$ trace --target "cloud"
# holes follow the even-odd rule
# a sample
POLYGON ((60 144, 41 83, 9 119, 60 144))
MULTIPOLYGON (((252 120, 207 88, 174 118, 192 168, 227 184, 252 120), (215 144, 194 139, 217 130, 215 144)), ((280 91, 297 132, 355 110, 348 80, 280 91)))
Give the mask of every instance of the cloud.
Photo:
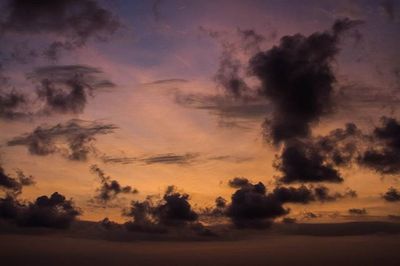
POLYGON ((271 107, 265 99, 261 99, 258 97, 243 97, 236 99, 222 95, 189 94, 176 90, 174 99, 176 103, 185 107, 209 111, 213 114, 226 118, 231 118, 245 120, 258 120, 264 117, 271 109, 271 107))
POLYGON ((0 165, 0 190, 4 190, 8 196, 15 196, 21 193, 24 186, 29 186, 34 184, 35 183, 32 176, 26 176, 22 171, 18 170, 17 173, 17 178, 14 178, 5 173, 3 168, 0 165))
POLYGON ((101 77, 102 72, 100 69, 88 66, 80 65, 64 65, 60 66, 49 66, 37 68, 27 76, 37 85, 37 92, 38 98, 44 102, 44 112, 49 113, 53 112, 60 113, 82 113, 87 103, 87 97, 102 88, 109 88, 115 85, 110 81, 101 77))
POLYGON ((319 121, 320 117, 332 111, 333 104, 332 99, 334 89, 333 85, 336 79, 330 64, 339 51, 338 46, 341 34, 357 23, 346 19, 336 21, 329 31, 314 33, 306 37, 300 34, 282 37, 279 45, 274 47, 267 51, 256 54, 250 61, 250 70, 252 74, 259 78, 262 84, 260 93, 272 102, 274 112, 271 120, 267 119, 264 125, 266 137, 276 143, 299 137, 310 137, 310 126, 319 121))
POLYGON ((111 179, 111 177, 106 175, 97 165, 92 165, 91 167, 91 171, 99 177, 101 185, 101 187, 97 189, 98 194, 94 198, 101 203, 106 204, 116 198, 118 195, 123 194, 137 194, 138 190, 129 186, 121 186, 119 182, 116 180, 111 179))
POLYGON ((357 208, 352 208, 348 210, 349 214, 354 215, 365 215, 367 214, 367 210, 364 208, 361 209, 357 208))
POLYGON ((382 117, 382 126, 375 128, 371 137, 372 145, 360 156, 359 156, 358 160, 361 165, 372 169, 383 174, 396 174, 400 172, 400 125, 398 121, 394 118, 382 117))
POLYGON ((392 187, 391 188, 390 187, 386 193, 382 196, 383 199, 389 202, 400 202, 400 191, 392 187))
POLYGON ((33 132, 27 133, 8 141, 7 146, 16 146, 20 145, 28 147, 29 153, 34 155, 45 156, 50 154, 59 153, 63 154, 67 159, 78 161, 85 161, 90 153, 92 153, 96 150, 93 144, 96 135, 104 135, 112 133, 117 127, 111 124, 105 124, 94 121, 86 121, 73 119, 64 123, 60 123, 54 126, 49 126, 45 125, 37 127, 33 132), (59 145, 60 140, 65 145, 59 145))
POLYGON ((272 193, 274 198, 278 201, 284 203, 301 203, 306 204, 312 201, 315 201, 315 197, 312 190, 303 185, 298 188, 292 187, 287 187, 279 186, 275 188, 274 189, 272 193))
POLYGON ((230 187, 235 188, 240 188, 245 187, 252 184, 250 182, 247 178, 241 177, 236 177, 232 179, 228 181, 228 183, 230 187))
POLYGON ((286 215, 289 211, 282 206, 282 202, 278 201, 272 195, 267 195, 265 186, 261 183, 248 185, 240 188, 232 195, 230 203, 227 208, 227 216, 230 217, 234 225, 238 228, 254 227, 255 228, 264 228, 269 226, 275 218, 286 215))
POLYGON ((27 102, 27 100, 26 96, 22 94, 15 91, 7 92, 2 91, 4 90, 0 90, 0 118, 14 120, 12 119, 17 119, 23 117, 27 115, 25 112, 21 111, 21 108, 24 107, 27 102))
POLYGON ((161 200, 153 201, 152 197, 147 197, 146 201, 132 201, 131 208, 123 213, 134 220, 126 223, 127 229, 135 231, 143 231, 159 233, 165 232, 167 230, 166 226, 184 226, 190 223, 195 222, 198 218, 198 214, 194 211, 193 211, 189 202, 189 195, 176 192, 176 188, 173 186, 169 186, 166 191, 161 200))
POLYGON ((324 158, 314 146, 310 146, 303 142, 297 141, 285 146, 279 159, 275 164, 275 168, 284 174, 279 178, 279 181, 284 183, 309 182, 324 182, 339 183, 343 182, 343 178, 333 165, 325 162, 324 158))
POLYGON ((147 165, 158 164, 176 164, 180 165, 191 164, 196 160, 199 155, 194 153, 177 154, 173 153, 167 153, 165 154, 158 154, 149 156, 135 157, 121 157, 103 156, 102 158, 105 163, 117 163, 126 164, 139 163, 147 165))
POLYGON ((299 187, 285 187, 280 185, 275 187, 272 193, 273 197, 277 200, 283 203, 298 203, 307 204, 314 201, 327 202, 345 198, 354 198, 358 196, 355 190, 348 189, 343 193, 336 192, 332 194, 328 188, 321 185, 317 186, 313 186, 307 187, 304 184, 299 187))
POLYGON ((78 47, 83 45, 90 39, 103 39, 112 34, 122 26, 118 18, 113 15, 110 11, 102 7, 95 0, 65 0, 55 1, 47 0, 36 3, 19 0, 10 0, 5 3, 2 10, 4 18, 0 25, 2 34, 15 32, 23 34, 54 34, 57 38, 62 38, 73 45, 78 47))
POLYGON ((67 228, 72 223, 81 212, 74 205, 73 200, 68 200, 62 195, 55 191, 50 197, 46 196, 40 196, 33 202, 24 203, 13 197, 9 196, 0 199, 0 217, 15 223, 20 226, 33 227, 67 228))

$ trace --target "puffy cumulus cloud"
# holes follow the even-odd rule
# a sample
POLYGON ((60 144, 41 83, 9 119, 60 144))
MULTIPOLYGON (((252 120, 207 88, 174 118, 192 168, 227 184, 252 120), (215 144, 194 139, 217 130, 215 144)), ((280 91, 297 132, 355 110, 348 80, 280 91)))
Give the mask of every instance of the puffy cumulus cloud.
POLYGON ((116 16, 110 11, 100 5, 97 1, 91 0, 65 0, 55 1, 47 0, 36 2, 21 0, 8 0, 3 3, 2 8, 3 18, 0 23, 0 29, 2 34, 13 33, 17 33, 29 35, 51 34, 63 45, 56 48, 80 47, 85 44, 89 39, 102 40, 106 39, 120 28, 121 24, 116 16))
POLYGON ((339 183, 344 181, 338 168, 342 167, 351 166, 357 159, 360 154, 362 146, 366 143, 368 136, 364 135, 360 129, 353 123, 347 123, 344 128, 340 128, 333 130, 327 134, 322 136, 311 137, 304 139, 293 139, 286 142, 280 154, 273 166, 283 174, 278 180, 283 183, 308 182, 326 182, 339 183))
POLYGON ((50 113, 54 112, 59 113, 82 113, 88 101, 88 97, 100 89, 113 87, 115 85, 112 82, 102 77, 102 72, 100 69, 88 66, 80 65, 63 65, 59 66, 49 66, 37 68, 27 76, 31 80, 37 85, 37 96, 44 104, 44 113, 50 113))
POLYGON ((282 37, 279 45, 274 47, 267 51, 256 54, 250 61, 250 70, 252 74, 259 78, 262 84, 260 93, 270 100, 274 108, 272 119, 265 122, 265 135, 276 144, 293 138, 310 136, 310 128, 312 124, 318 122, 321 116, 330 112, 333 106, 333 97, 334 90, 333 86, 336 80, 331 64, 339 50, 339 41, 342 33, 356 24, 356 22, 346 19, 336 21, 329 31, 314 33, 307 37, 300 34, 282 37))
POLYGON ((387 201, 390 202, 400 202, 400 191, 399 191, 395 188, 392 187, 388 189, 388 191, 383 194, 382 198, 387 201))
POLYGON ((56 192, 49 197, 44 195, 39 197, 33 202, 29 202, 21 201, 14 197, 10 196, 0 199, 0 218, 8 220, 21 226, 34 227, 66 228, 73 222, 80 213, 80 210, 75 207, 72 200, 68 200, 62 195, 56 192))
POLYGON ((0 166, 0 190, 4 190, 6 194, 10 196, 15 196, 21 193, 24 186, 29 186, 34 184, 35 183, 32 176, 27 176, 20 170, 17 171, 17 178, 12 177, 9 175, 5 173, 4 169, 0 166))
POLYGON ((277 218, 289 214, 290 210, 285 208, 284 204, 288 203, 299 204, 307 204, 318 201, 323 202, 334 201, 340 199, 357 197, 357 193, 353 190, 349 189, 342 193, 336 192, 332 192, 326 187, 321 185, 317 186, 308 186, 302 185, 297 187, 291 186, 286 186, 278 185, 269 193, 262 182, 255 184, 251 183, 245 178, 236 178, 231 180, 230 186, 238 189, 232 195, 230 204, 220 197, 216 199, 216 206, 212 210, 207 209, 206 214, 216 216, 225 215, 230 218, 234 225, 238 228, 254 227, 255 228, 264 228, 269 226, 277 218), (232 182, 236 186, 231 186, 232 182))
POLYGON ((34 131, 27 133, 8 141, 7 146, 16 146, 18 145, 27 146, 30 154, 43 156, 55 153, 60 153, 70 160, 81 161, 85 161, 90 153, 96 150, 93 144, 96 135, 104 135, 112 133, 117 127, 111 124, 105 124, 94 121, 86 121, 73 119, 64 123, 60 123, 54 126, 49 126, 45 125, 37 127, 34 131))
POLYGON ((97 175, 100 180, 101 186, 97 190, 97 195, 95 196, 95 200, 99 201, 101 203, 106 204, 116 198, 118 195, 123 194, 137 194, 138 190, 129 186, 122 186, 117 180, 113 180, 110 176, 108 176, 96 165, 92 165, 91 167, 91 171, 95 174, 97 175))
POLYGON ((278 201, 272 196, 266 193, 266 189, 263 183, 246 185, 240 188, 232 195, 230 203, 227 208, 227 216, 230 217, 234 225, 238 228, 254 227, 255 228, 264 228, 269 226, 275 218, 286 215, 289 211, 282 206, 282 202, 278 201))
POLYGON ((189 202, 189 195, 177 192, 175 186, 169 186, 161 200, 156 200, 152 197, 147 197, 146 201, 132 201, 131 208, 123 213, 126 215, 133 218, 133 221, 126 223, 126 226, 129 230, 138 231, 156 232, 157 233, 166 232, 168 226, 185 226, 198 220, 198 215, 192 208, 189 202))
POLYGON ((360 164, 371 169, 373 169, 380 173, 385 174, 398 174, 400 171, 400 123, 394 118, 383 117, 381 120, 383 124, 379 127, 376 127, 370 137, 371 145, 364 153, 360 155, 358 159, 360 164))
POLYGON ((305 143, 300 141, 297 141, 285 146, 279 158, 275 163, 275 168, 284 174, 279 179, 280 182, 287 183, 294 183, 298 182, 302 183, 307 182, 326 182, 339 183, 343 182, 343 178, 337 169, 336 170, 332 164, 326 162, 324 156, 320 153, 318 149, 305 143))

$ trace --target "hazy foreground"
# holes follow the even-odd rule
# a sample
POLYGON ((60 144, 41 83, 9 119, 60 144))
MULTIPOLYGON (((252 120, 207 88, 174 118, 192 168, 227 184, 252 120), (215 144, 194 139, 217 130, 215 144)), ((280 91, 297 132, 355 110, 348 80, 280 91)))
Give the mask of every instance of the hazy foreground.
POLYGON ((223 238, 205 238, 204 241, 160 239, 156 241, 144 240, 124 240, 118 241, 104 240, 97 238, 78 237, 74 234, 62 232, 52 234, 47 231, 32 234, 32 232, 16 233, 3 232, 0 236, 0 257, 1 265, 147 265, 399 265, 400 257, 399 247, 400 243, 399 225, 387 224, 373 224, 369 226, 357 224, 329 225, 325 227, 316 226, 315 230, 309 230, 315 225, 307 225, 303 228, 294 230, 250 231, 241 231, 235 235, 229 235, 233 239, 223 238), (382 230, 361 229, 382 227, 382 230), (359 235, 343 235, 353 232, 359 235), (350 228, 362 228, 357 231, 350 228), (310 236, 310 232, 314 232, 314 236, 310 236))

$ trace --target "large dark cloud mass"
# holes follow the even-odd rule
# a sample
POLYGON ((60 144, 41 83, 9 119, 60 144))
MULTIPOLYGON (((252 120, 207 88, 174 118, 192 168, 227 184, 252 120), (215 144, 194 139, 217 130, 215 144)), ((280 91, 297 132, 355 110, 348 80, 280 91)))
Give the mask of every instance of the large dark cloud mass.
POLYGON ((282 37, 280 44, 267 51, 256 54, 250 61, 250 71, 263 82, 260 92, 272 102, 274 109, 272 119, 265 122, 265 134, 276 144, 293 138, 310 136, 310 125, 319 121, 320 117, 332 110, 333 85, 336 80, 331 65, 332 61, 338 52, 339 36, 346 30, 355 24, 349 20, 341 20, 334 23, 330 31, 315 33, 306 37, 300 34, 282 37))
POLYGON ((32 132, 16 137, 8 142, 8 146, 16 146, 18 145, 27 146, 30 154, 43 156, 55 153, 60 153, 71 160, 82 161, 86 160, 89 154, 95 150, 93 143, 96 135, 103 135, 112 133, 117 127, 111 124, 105 124, 96 122, 73 119, 65 123, 61 123, 54 126, 39 126, 32 132), (68 147, 63 147, 58 145, 60 141, 68 147))
POLYGON ((56 37, 64 39, 67 44, 78 46, 84 45, 89 38, 102 39, 115 32, 121 25, 118 19, 108 10, 100 6, 95 0, 61 0, 57 1, 47 0, 42 1, 8 0, 3 4, 3 18, 0 24, 0 29, 2 33, 15 32, 25 34, 54 34, 56 37))
POLYGON ((285 146, 279 160, 276 164, 276 169, 282 172, 283 174, 279 180, 284 183, 305 182, 328 182, 339 183, 343 181, 343 179, 339 172, 332 166, 334 165, 325 162, 324 157, 320 154, 320 150, 303 142, 299 141, 285 146))
POLYGON ((94 173, 99 177, 101 185, 99 189, 98 187, 97 193, 98 192, 96 196, 95 195, 95 199, 105 204, 110 201, 116 198, 118 195, 123 194, 134 194, 138 193, 138 190, 133 188, 130 186, 123 186, 116 180, 111 179, 111 177, 106 175, 97 165, 92 165, 91 170, 94 173))
POLYGON ((124 214, 134 219, 126 224, 127 228, 131 230, 155 232, 163 232, 166 230, 165 226, 183 226, 189 223, 194 222, 198 219, 198 215, 192 208, 189 202, 189 194, 182 194, 176 191, 175 187, 171 186, 167 188, 167 189, 161 200, 154 201, 152 197, 148 197, 145 201, 133 201, 130 209, 124 214))
POLYGON ((101 77, 102 72, 100 69, 88 66, 78 65, 64 65, 60 66, 50 66, 38 68, 28 75, 28 78, 37 84, 37 92, 38 98, 44 102, 44 112, 71 113, 82 113, 87 103, 88 96, 93 94, 97 89, 113 87, 115 85, 110 81, 101 77))

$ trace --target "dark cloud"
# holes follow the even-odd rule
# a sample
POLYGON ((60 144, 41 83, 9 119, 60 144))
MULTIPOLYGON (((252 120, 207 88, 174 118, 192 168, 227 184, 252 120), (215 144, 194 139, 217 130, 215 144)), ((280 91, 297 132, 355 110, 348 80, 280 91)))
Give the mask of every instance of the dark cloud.
POLYGON ((396 174, 400 172, 400 125, 398 121, 393 118, 384 117, 381 119, 382 123, 382 127, 376 127, 371 137, 372 144, 359 158, 359 163, 364 166, 375 170, 383 174, 396 174))
POLYGON ((68 200, 62 195, 55 191, 50 197, 46 196, 40 196, 33 202, 26 203, 19 200, 14 197, 9 196, 0 199, 0 218, 7 219, 21 226, 34 227, 67 228, 76 218, 81 213, 74 205, 73 200, 68 200))
POLYGON ((273 190, 272 194, 275 199, 283 203, 298 203, 307 204, 314 201, 327 202, 345 198, 353 198, 357 197, 357 193, 354 190, 348 189, 343 193, 336 192, 332 193, 327 187, 321 185, 317 186, 313 186, 307 187, 304 184, 299 187, 290 187, 278 186, 273 190))
POLYGON ((315 201, 315 197, 312 190, 303 185, 298 188, 292 187, 287 187, 279 186, 274 189, 272 193, 274 198, 278 201, 284 203, 301 203, 306 204, 312 201, 315 201))
POLYGON ((349 214, 354 215, 365 215, 367 214, 367 210, 364 208, 361 209, 357 208, 352 208, 348 210, 349 214))
POLYGON ((166 226, 184 226, 190 223, 195 222, 198 218, 198 214, 194 211, 193 211, 189 202, 189 195, 176 192, 176 188, 170 185, 167 189, 161 200, 154 201, 152 197, 148 197, 146 200, 141 202, 137 201, 133 201, 130 209, 124 213, 125 215, 133 218, 133 221, 127 223, 126 225, 128 229, 136 231, 143 231, 161 233, 167 230, 166 226))
POLYGON ((267 195, 265 186, 261 182, 257 184, 250 184, 239 189, 232 195, 230 204, 227 208, 227 216, 230 217, 234 225, 239 228, 251 227, 260 228, 268 227, 272 223, 273 219, 286 214, 290 212, 283 207, 281 202, 276 200, 273 196, 267 195))
POLYGON ((247 178, 241 177, 236 177, 232 179, 228 181, 228 183, 230 187, 235 188, 240 188, 245 187, 252 184, 250 182, 247 178))
POLYGON ((330 112, 333 106, 332 98, 333 94, 333 85, 336 79, 331 66, 332 61, 338 52, 339 37, 345 31, 356 23, 346 19, 336 21, 331 30, 320 33, 315 33, 306 37, 300 34, 282 37, 279 46, 275 46, 270 50, 256 54, 250 61, 250 69, 252 74, 259 78, 262 83, 260 93, 272 102, 274 110, 272 119, 265 122, 265 135, 276 144, 296 137, 309 137, 311 125, 319 121, 320 117, 330 112))
POLYGON ((327 182, 338 183, 343 182, 343 179, 339 172, 335 169, 333 165, 325 162, 324 156, 320 154, 319 149, 318 149, 303 142, 297 141, 285 146, 279 159, 275 164, 275 168, 284 174, 278 180, 284 183, 307 182, 327 182))
POLYGON ((336 166, 347 166, 351 164, 354 160, 358 153, 359 149, 360 142, 366 138, 354 123, 347 123, 344 129, 340 128, 334 130, 324 136, 315 137, 313 146, 314 146, 318 149, 320 154, 324 156, 326 161, 336 166))
POLYGON ((166 153, 168 154, 163 154, 155 155, 137 159, 141 162, 147 164, 189 164, 194 160, 195 160, 198 155, 196 154, 190 153, 182 154, 166 153))
POLYGON ((297 222, 296 218, 286 217, 285 216, 282 220, 282 223, 289 224, 296 224, 297 222))
POLYGON ((104 204, 105 204, 114 199, 119 195, 122 194, 134 194, 138 193, 138 190, 133 188, 130 186, 121 186, 119 182, 116 180, 111 179, 111 177, 106 175, 97 165, 92 165, 91 167, 91 171, 96 174, 99 178, 100 179, 101 187, 97 189, 98 194, 95 197, 95 199, 104 204))
POLYGON ((75 46, 82 46, 90 39, 103 39, 116 31, 121 25, 117 18, 108 10, 102 7, 95 0, 61 0, 57 1, 47 0, 36 2, 21 0, 10 0, 5 2, 2 10, 4 18, 1 22, 0 27, 2 33, 15 32, 25 34, 53 34, 60 38, 66 39, 75 46))
POLYGON ((391 188, 390 187, 386 193, 382 196, 384 200, 388 201, 389 202, 400 202, 400 191, 392 187, 391 188))
POLYGON ((320 185, 313 188, 315 197, 318 201, 324 202, 335 201, 339 199, 348 198, 356 198, 357 196, 357 192, 351 189, 347 189, 344 193, 334 192, 336 193, 331 193, 329 189, 324 186, 320 185))
POLYGON ((11 196, 15 196, 21 193, 24 186, 29 186, 34 184, 34 181, 32 176, 26 176, 22 171, 18 170, 17 173, 17 178, 12 177, 5 173, 4 169, 0 166, 0 190, 5 190, 6 194, 11 196))
POLYGON ((8 92, 4 92, 4 91, 0 89, 0 118, 13 120, 18 118, 25 117, 27 114, 20 109, 23 108, 27 102, 27 100, 26 96, 13 90, 13 91, 8 92))
POLYGON ((87 159, 88 155, 96 150, 93 144, 96 135, 103 135, 112 133, 117 127, 111 124, 105 124, 94 121, 86 121, 74 119, 65 123, 61 123, 54 126, 48 126, 46 125, 37 127, 33 132, 25 134, 8 141, 7 146, 16 146, 18 145, 27 146, 30 153, 34 155, 44 156, 55 153, 61 153, 70 160, 83 161, 87 159), (60 141, 68 147, 58 144, 60 141))
POLYGON ((44 112, 49 113, 53 112, 62 113, 82 113, 88 101, 88 96, 92 95, 96 91, 103 88, 109 88, 115 86, 112 82, 101 77, 102 72, 100 69, 92 67, 80 65, 65 65, 61 66, 50 66, 38 68, 27 76, 37 85, 37 92, 38 98, 44 102, 44 112))

